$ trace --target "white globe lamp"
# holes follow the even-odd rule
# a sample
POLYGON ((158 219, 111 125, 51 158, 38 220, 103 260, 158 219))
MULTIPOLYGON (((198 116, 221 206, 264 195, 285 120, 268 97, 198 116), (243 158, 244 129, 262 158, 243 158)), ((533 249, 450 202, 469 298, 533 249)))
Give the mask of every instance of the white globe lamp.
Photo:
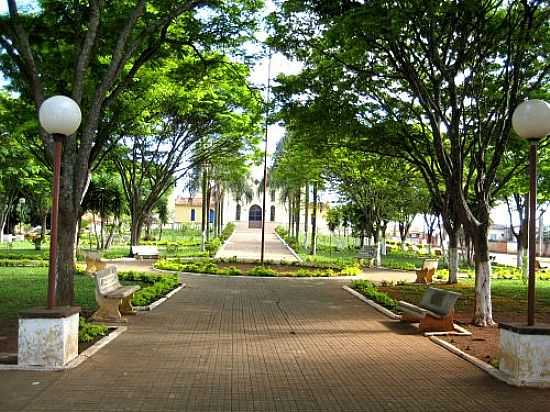
POLYGON ((39 121, 44 130, 50 134, 59 134, 67 136, 74 134, 80 125, 82 117, 80 109, 77 103, 72 99, 66 96, 56 95, 45 100, 40 107, 39 112, 39 121))
POLYGON ((550 133, 550 104, 544 100, 534 99, 530 100, 526 100, 517 106, 512 117, 512 125, 519 137, 527 140, 536 139, 541 139, 550 133))

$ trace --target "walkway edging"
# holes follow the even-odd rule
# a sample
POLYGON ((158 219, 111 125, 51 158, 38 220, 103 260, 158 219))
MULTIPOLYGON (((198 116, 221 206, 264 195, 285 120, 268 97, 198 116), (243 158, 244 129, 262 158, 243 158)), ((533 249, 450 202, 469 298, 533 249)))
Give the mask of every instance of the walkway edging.
POLYGON ((289 251, 299 262, 301 262, 303 261, 301 257, 294 251, 280 235, 275 231, 273 232, 277 238, 278 238, 289 251))
POLYGON ((174 289, 167 294, 165 296, 150 304, 145 306, 135 306, 134 309, 139 312, 145 312, 150 311, 157 307, 171 298, 171 297, 182 289, 186 287, 186 283, 182 283, 180 286, 174 289))
POLYGON ((394 320, 401 320, 401 316, 398 315, 370 299, 366 298, 365 296, 358 292, 348 286, 344 285, 342 288, 362 301, 366 303, 372 307, 376 310, 388 317, 394 320))
POLYGON ((230 236, 226 239, 218 249, 216 252, 216 253, 213 258, 216 259, 219 253, 220 254, 225 248, 225 247, 229 242, 236 232, 236 226, 230 236))
POLYGON ((93 345, 82 352, 78 356, 63 367, 43 367, 31 366, 9 365, 0 365, 0 370, 12 370, 35 371, 45 371, 43 372, 61 371, 75 368, 94 355, 101 349, 118 337, 123 333, 127 331, 127 326, 110 326, 115 330, 98 341, 93 345))
POLYGON ((525 385, 513 379, 507 374, 487 363, 463 351, 450 343, 435 336, 429 336, 430 340, 443 348, 456 355, 482 370, 491 376, 509 385, 517 387, 546 388, 550 388, 550 384, 546 384, 542 383, 538 385, 525 385))

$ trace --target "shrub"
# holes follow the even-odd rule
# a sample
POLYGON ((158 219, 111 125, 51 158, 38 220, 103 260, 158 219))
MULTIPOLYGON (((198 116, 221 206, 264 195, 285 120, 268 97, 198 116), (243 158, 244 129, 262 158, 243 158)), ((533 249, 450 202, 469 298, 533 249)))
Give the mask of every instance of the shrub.
POLYGON ((18 259, 6 258, 8 259, 0 258, 0 267, 46 267, 50 264, 45 260, 40 260, 22 259, 18 259))
POLYGON ((222 242, 219 238, 216 237, 212 239, 206 244, 206 250, 208 251, 209 255, 210 256, 214 256, 219 248, 221 246, 222 242))
POLYGON ((252 276, 267 276, 272 277, 277 276, 277 272, 274 270, 270 268, 263 266, 257 266, 247 272, 247 275, 252 276))
POLYGON ((131 271, 127 272, 118 272, 119 279, 125 281, 137 281, 146 285, 136 292, 135 292, 132 300, 132 304, 138 306, 145 306, 154 302, 167 294, 179 286, 179 280, 177 275, 160 275, 144 272, 136 272, 131 271))
POLYGON ((102 336, 106 336, 108 332, 108 328, 104 325, 100 324, 95 324, 87 322, 84 318, 80 317, 79 322, 79 342, 86 343, 94 341, 97 337, 102 336))
POLYGON ((235 225, 234 223, 228 223, 223 230, 221 236, 221 240, 224 242, 231 236, 234 231, 236 226, 235 225))
POLYGON ((356 276, 360 274, 361 274, 361 268, 354 266, 346 266, 340 271, 340 275, 343 276, 356 276))
POLYGON ((365 280, 356 280, 351 283, 351 287, 359 292, 366 297, 372 300, 393 311, 396 311, 398 307, 398 302, 386 293, 378 291, 376 287, 372 282, 365 280))

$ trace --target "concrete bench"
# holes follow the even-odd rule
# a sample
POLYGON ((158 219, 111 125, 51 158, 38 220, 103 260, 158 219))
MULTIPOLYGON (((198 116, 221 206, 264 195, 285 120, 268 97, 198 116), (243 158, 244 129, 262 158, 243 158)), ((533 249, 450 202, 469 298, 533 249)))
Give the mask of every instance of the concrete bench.
POLYGON ((422 268, 416 271, 416 277, 417 275, 416 283, 421 283, 425 284, 432 283, 432 279, 436 272, 438 267, 438 259, 425 259, 423 262, 422 268))
POLYGON ((356 257, 361 263, 366 260, 368 263, 369 267, 373 266, 375 258, 376 258, 376 246, 372 246, 364 245, 359 251, 356 257))
POLYGON ((461 294, 456 292, 431 287, 426 290, 419 305, 415 305, 404 301, 399 301, 399 309, 403 312, 402 317, 402 321, 409 322, 420 322, 419 330, 425 332, 445 332, 454 330, 454 305, 461 294))
POLYGON ((96 272, 95 278, 96 282, 96 286, 95 293, 98 310, 92 316, 92 320, 100 322, 117 323, 125 323, 128 321, 121 315, 131 315, 135 314, 131 302, 134 292, 140 289, 140 285, 126 286, 122 286, 119 281, 116 269, 116 267, 112 266, 100 271, 96 272))
POLYGON ((157 247, 155 246, 139 246, 135 245, 131 247, 132 253, 132 255, 136 258, 141 260, 142 259, 146 257, 149 258, 159 258, 159 251, 157 247))
POLYGON ((101 270, 104 270, 106 267, 106 263, 101 260, 101 256, 99 252, 91 251, 85 253, 85 259, 86 265, 85 272, 90 275, 92 275, 101 270))

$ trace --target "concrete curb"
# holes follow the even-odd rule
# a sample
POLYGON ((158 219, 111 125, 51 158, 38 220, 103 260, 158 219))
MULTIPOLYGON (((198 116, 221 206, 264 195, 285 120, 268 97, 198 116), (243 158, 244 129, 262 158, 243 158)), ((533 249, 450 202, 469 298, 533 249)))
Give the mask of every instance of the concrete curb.
POLYGON ((299 262, 303 262, 302 261, 301 257, 297 254, 296 253, 286 242, 275 230, 274 233, 277 238, 278 238, 289 251, 299 262))
POLYGON ((489 374, 491 376, 511 386, 526 388, 531 388, 546 389, 550 388, 550 384, 546 383, 528 384, 515 380, 509 375, 487 363, 471 355, 466 353, 455 346, 435 336, 430 336, 429 339, 433 341, 433 342, 449 351, 489 374))
POLYGON ((394 313, 386 308, 371 300, 366 297, 360 293, 349 287, 344 285, 342 288, 362 301, 366 303, 381 313, 390 318, 394 320, 400 320, 401 316, 394 313))
POLYGON ((139 312, 145 312, 150 311, 157 307, 169 299, 178 292, 182 289, 186 287, 186 286, 185 282, 178 287, 174 289, 166 295, 158 300, 146 306, 135 306, 134 309, 139 312))
POLYGON ((104 337, 81 353, 74 359, 64 366, 51 368, 30 366, 8 365, 0 365, 0 371, 5 370, 43 371, 49 372, 54 371, 61 371, 75 368, 94 355, 101 349, 118 337, 123 333, 127 331, 127 326, 114 326, 113 329, 116 329, 108 335, 104 337))
POLYGON ((225 248, 225 247, 230 241, 236 232, 236 226, 235 228, 229 237, 225 240, 217 251, 214 257, 214 259, 219 258, 219 256, 218 256, 225 248))

